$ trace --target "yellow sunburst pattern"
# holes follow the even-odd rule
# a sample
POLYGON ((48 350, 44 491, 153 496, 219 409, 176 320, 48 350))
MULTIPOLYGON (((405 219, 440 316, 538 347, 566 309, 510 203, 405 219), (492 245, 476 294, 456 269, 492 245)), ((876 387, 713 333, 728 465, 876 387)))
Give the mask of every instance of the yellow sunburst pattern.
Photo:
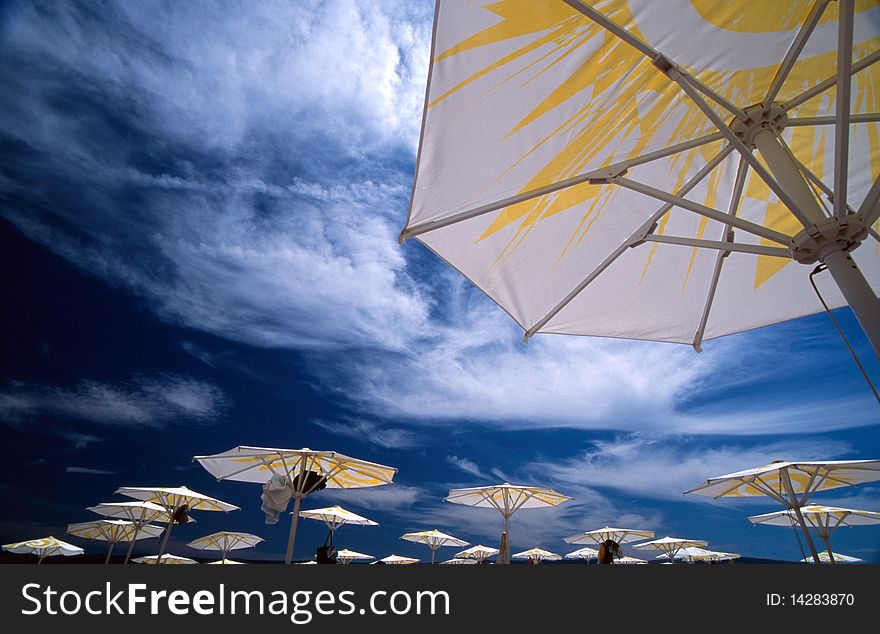
MULTIPOLYGON (((480 80, 495 82, 486 92, 513 80, 526 85, 566 62, 573 71, 509 130, 506 140, 576 98, 584 98, 582 106, 566 112, 559 122, 497 176, 495 182, 533 157, 547 142, 564 143, 518 190, 522 194, 645 153, 647 149, 683 143, 716 130, 701 111, 640 52, 565 3, 528 0, 498 0, 482 7, 500 20, 435 54, 434 65, 481 47, 507 42, 507 53, 467 75, 427 103, 428 110, 480 80)), ((515 232, 497 254, 493 266, 515 252, 539 222, 565 211, 577 209, 581 216, 568 240, 560 246, 560 260, 585 238, 598 217, 608 209, 616 188, 581 184, 506 207, 493 218, 477 242, 513 225, 515 232)), ((801 26, 810 3, 789 2, 693 0, 692 7, 717 29, 742 33, 787 32, 801 26)), ((775 64, 729 71, 686 68, 692 75, 741 108, 761 101, 779 66, 775 64)), ((795 155, 819 177, 828 182, 825 150, 833 141, 833 127, 807 126, 788 129, 785 135, 795 155)), ((791 98, 834 73, 837 52, 799 57, 778 99, 791 98)), ((765 203, 764 226, 792 236, 803 227, 762 181, 751 172, 746 184, 745 197, 765 203)), ((682 152, 667 161, 677 190, 703 161, 718 153, 719 142, 682 152)), ((855 112, 877 112, 879 63, 853 76, 855 112)), ((623 0, 598 0, 587 3, 643 41, 648 41, 638 27, 628 3, 623 0)), ((852 125, 854 139, 867 134, 872 175, 880 174, 880 143, 877 123, 852 125)), ((758 288, 791 261, 759 255, 756 259, 754 287, 758 288)), ((814 116, 833 112, 833 89, 799 106, 793 116, 814 116)), ((726 162, 710 173, 704 205, 725 208, 727 201, 714 199, 726 162)), ((880 48, 880 37, 854 44, 853 56, 856 61, 880 48)), ((696 256, 695 247, 682 277, 682 290, 689 279, 696 256)), ((837 6, 828 6, 821 22, 837 21, 837 6)), ((710 221, 702 217, 693 237, 702 239, 710 221)), ((643 276, 649 269, 657 244, 646 250, 643 276)), ((855 7, 859 13, 875 4, 861 0, 855 7)), ((656 230, 662 235, 669 217, 667 213, 656 230)), ((713 105, 721 116, 731 116, 713 105)))

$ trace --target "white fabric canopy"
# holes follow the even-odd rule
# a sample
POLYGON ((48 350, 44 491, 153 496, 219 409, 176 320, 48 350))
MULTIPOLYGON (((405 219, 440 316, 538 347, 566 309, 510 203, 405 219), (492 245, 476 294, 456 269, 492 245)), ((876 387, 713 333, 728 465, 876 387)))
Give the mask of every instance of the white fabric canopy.
MULTIPOLYGON (((846 124, 849 162, 835 166, 836 81, 809 92, 837 73, 838 2, 830 2, 815 16, 810 3, 793 0, 742 4, 718 0, 545 0, 439 0, 437 9, 419 155, 410 211, 401 239, 415 237, 484 291, 531 336, 539 332, 588 335, 689 343, 700 349, 700 341, 818 312, 822 308, 806 279, 812 267, 795 264, 789 242, 806 224, 789 209, 824 217, 836 212, 829 193, 843 183, 851 213, 848 223, 862 222, 852 255, 875 293, 880 287, 880 243, 866 229, 880 227, 873 184, 880 172, 879 91, 880 7, 857 2, 852 31, 851 113, 846 124), (754 105, 763 113, 802 167, 799 185, 781 187, 776 163, 767 169, 728 128, 735 115, 751 126, 754 105), (814 200, 794 199, 795 188, 814 200)), ((818 275, 819 288, 832 308, 845 303, 833 279, 818 275)))

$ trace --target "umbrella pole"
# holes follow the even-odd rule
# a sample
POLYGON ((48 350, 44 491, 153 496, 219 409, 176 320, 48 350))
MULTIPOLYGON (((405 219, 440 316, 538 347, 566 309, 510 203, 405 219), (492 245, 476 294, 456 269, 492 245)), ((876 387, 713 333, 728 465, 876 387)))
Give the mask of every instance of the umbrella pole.
POLYGON ((791 480, 787 468, 780 469, 780 475, 789 497, 789 504, 796 516, 815 564, 819 564, 820 562, 818 554, 802 514, 798 500, 791 483, 791 480))
POLYGON ((509 552, 510 548, 509 521, 509 515, 505 513, 503 516, 503 525, 502 540, 503 549, 501 554, 500 563, 505 564, 510 564, 510 556, 509 552))
POLYGON ((297 493, 294 497, 294 509, 291 515, 291 524, 285 560, 285 564, 291 564, 293 556, 298 522, 302 498, 301 494, 297 493))
POLYGON ((227 555, 228 551, 227 550, 223 550, 222 553, 222 558, 221 563, 224 564, 226 563, 227 555))
POLYGON ((435 548, 431 548, 431 564, 434 564, 435 562, 435 558, 436 550, 435 548))
POLYGON ((110 541, 108 551, 105 559, 104 564, 109 564, 113 549, 115 545, 115 543, 116 542, 110 541))
POLYGON ((177 511, 177 507, 176 506, 170 515, 171 521, 169 522, 161 543, 157 558, 156 565, 161 565, 161 558, 164 553, 167 546, 174 523, 173 519, 177 511))
POLYGON ((837 563, 835 559, 831 548, 830 539, 826 535, 822 535, 822 538, 825 544, 827 552, 829 556, 829 560, 831 564, 837 563))
POLYGON ((131 540, 128 548, 126 554, 123 564, 127 564, 133 551, 133 547, 134 545, 141 527, 141 523, 137 523, 134 534, 131 540))
MULTIPOLYGON (((779 138, 776 132, 768 127, 754 134, 753 142, 778 183, 799 208, 792 210, 806 228, 814 224, 821 224, 828 221, 818 204, 813 193, 793 159, 790 151, 779 138)), ((840 250, 822 254, 820 259, 827 267, 870 342, 876 356, 880 359, 880 303, 864 276, 848 252, 840 250)))

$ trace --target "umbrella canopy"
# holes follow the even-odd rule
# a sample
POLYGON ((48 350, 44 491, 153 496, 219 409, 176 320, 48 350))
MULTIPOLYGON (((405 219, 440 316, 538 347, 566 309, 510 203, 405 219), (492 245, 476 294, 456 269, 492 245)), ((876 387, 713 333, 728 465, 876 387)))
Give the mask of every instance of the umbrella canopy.
POLYGON ((821 311, 808 279, 813 263, 822 262, 834 279, 816 279, 830 307, 849 303, 880 357, 880 309, 873 289, 880 288, 880 250, 878 246, 880 147, 878 136, 880 8, 867 3, 786 0, 737 4, 734 11, 726 0, 663 3, 585 0, 501 1, 477 5, 466 0, 438 1, 418 157, 409 215, 399 240, 415 237, 486 293, 524 329, 526 339, 539 332, 691 343, 699 351, 702 341, 821 311))
POLYGON ((412 558, 393 554, 372 563, 375 564, 401 565, 416 564, 420 563, 420 560, 412 558))
POLYGON ((598 558, 598 550, 588 547, 583 547, 581 548, 566 554, 564 557, 567 559, 580 559, 588 561, 593 560, 598 558))
POLYGON ((585 532, 563 538, 566 543, 575 544, 593 543, 600 544, 609 540, 617 542, 619 544, 624 544, 651 538, 655 536, 654 532, 646 530, 606 527, 585 532))
MULTIPOLYGON (((163 555, 175 523, 187 523, 189 511, 196 510, 229 512, 239 510, 239 507, 222 501, 211 496, 194 491, 184 486, 176 487, 120 487, 116 493, 147 502, 151 502, 163 507, 173 520, 168 525, 160 545, 158 556, 163 555)), ((157 563, 161 564, 166 561, 160 558, 157 563)))
POLYGON ((318 451, 307 448, 299 449, 289 449, 239 446, 225 452, 208 456, 195 456, 194 459, 219 480, 231 480, 265 484, 275 477, 285 479, 291 496, 295 499, 285 563, 292 563, 296 533, 302 499, 314 491, 326 488, 343 489, 373 487, 391 483, 396 472, 395 468, 354 458, 332 451, 318 451))
POLYGON ((644 560, 628 556, 625 556, 613 559, 612 564, 632 565, 647 564, 648 562, 644 560))
POLYGON ((808 531, 808 526, 800 510, 815 492, 856 485, 880 480, 880 460, 839 460, 835 461, 808 461, 800 462, 776 461, 771 464, 711 478, 703 484, 685 492, 707 496, 717 499, 721 497, 744 497, 767 496, 779 502, 794 512, 812 556, 817 561, 818 554, 808 531))
MULTIPOLYGON (((698 547, 686 547, 679 550, 673 558, 683 560, 689 563, 702 562, 712 562, 729 561, 735 559, 740 558, 739 554, 714 551, 698 547)), ((662 553, 655 558, 669 560, 670 558, 666 553, 662 553)))
POLYGON ((51 556, 63 555, 64 556, 73 556, 85 554, 83 549, 58 539, 53 536, 42 538, 15 543, 3 545, 2 549, 6 551, 18 554, 35 554, 38 558, 37 564, 41 564, 44 558, 51 556))
MULTIPOLYGON (((841 526, 860 526, 880 524, 880 513, 875 512, 812 504, 800 508, 801 514, 807 526, 815 530, 820 536, 825 544, 827 552, 832 562, 834 559, 830 542, 831 535, 841 526)), ((755 524, 792 527, 797 525, 798 519, 792 508, 781 511, 749 517, 749 521, 755 524)))
POLYGON ((440 564, 453 565, 476 565, 481 563, 474 559, 470 559, 460 558, 453 557, 453 558, 445 561, 439 562, 440 564))
POLYGON ((364 560, 375 559, 372 555, 361 553, 347 549, 342 549, 337 552, 337 562, 341 564, 348 564, 356 560, 364 560))
POLYGON ((245 564, 245 562, 228 559, 224 559, 222 560, 208 562, 209 565, 241 565, 245 564))
POLYGON ((704 547, 708 545, 708 541, 680 538, 667 536, 659 539, 634 545, 633 548, 643 550, 654 550, 659 551, 666 555, 671 561, 675 559, 677 555, 682 549, 690 547, 704 547))
POLYGON ((435 563, 435 556, 436 552, 440 547, 447 546, 453 546, 460 547, 469 545, 469 542, 459 539, 435 529, 425 531, 407 533, 401 536, 401 539, 427 545, 431 551, 431 563, 435 563))
POLYGON ((68 525, 67 533, 74 536, 99 541, 105 541, 109 543, 107 554, 104 563, 109 563, 114 546, 120 542, 133 542, 140 539, 159 537, 165 529, 159 526, 148 525, 140 525, 132 521, 116 519, 94 521, 72 524, 68 525))
MULTIPOLYGON (((133 522, 136 526, 135 531, 135 538, 131 540, 123 563, 128 564, 140 528, 151 522, 171 523, 172 518, 166 508, 152 502, 139 500, 128 502, 112 502, 102 503, 86 509, 105 517, 123 519, 133 522)), ((187 516, 187 522, 196 522, 192 517, 187 516)))
POLYGON ((453 558, 464 559, 472 559, 480 563, 481 563, 488 558, 499 554, 499 549, 481 545, 476 545, 461 551, 455 554, 453 558))
POLYGON ((310 519, 320 520, 324 522, 332 532, 341 526, 347 524, 366 526, 376 526, 379 524, 374 521, 347 510, 339 506, 330 507, 300 511, 300 517, 310 519))
POLYGON ((224 531, 220 531, 197 539, 190 542, 188 546, 195 549, 204 550, 213 550, 220 551, 222 555, 221 563, 226 561, 227 554, 232 550, 251 548, 264 541, 261 537, 248 533, 224 531))
POLYGON ((537 563, 545 560, 552 561, 563 559, 560 555, 537 547, 511 555, 513 558, 522 559, 527 559, 537 563))
MULTIPOLYGON (((860 563, 864 560, 854 557, 837 553, 832 553, 834 563, 860 563)), ((828 552, 821 552, 819 556, 820 563, 832 563, 832 559, 828 552)), ((811 564, 816 563, 810 557, 799 560, 803 563, 809 563, 811 564)))
POLYGON ((500 563, 509 564, 510 560, 509 545, 509 518, 517 511, 522 509, 554 507, 564 502, 573 499, 549 488, 520 485, 513 485, 509 483, 504 484, 451 490, 445 500, 453 503, 482 508, 493 508, 499 511, 503 517, 503 529, 501 543, 500 563))
POLYGON ((165 564, 182 565, 197 564, 198 562, 192 559, 167 553, 160 556, 156 555, 145 556, 136 558, 132 561, 139 564, 165 564))

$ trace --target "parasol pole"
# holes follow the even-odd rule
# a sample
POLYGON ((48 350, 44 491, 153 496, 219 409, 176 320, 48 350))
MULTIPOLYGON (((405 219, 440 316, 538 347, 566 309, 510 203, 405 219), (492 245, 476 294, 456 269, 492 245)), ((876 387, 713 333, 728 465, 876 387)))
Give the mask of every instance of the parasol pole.
POLYGON ((790 476, 786 466, 780 470, 780 476, 788 494, 790 507, 794 512, 801 528, 812 557, 816 565, 820 564, 820 560, 814 544, 801 511, 799 502, 792 486, 790 476))
POLYGON ((174 523, 174 519, 178 509, 178 506, 174 506, 172 511, 170 513, 170 520, 167 526, 165 533, 161 542, 157 558, 156 565, 160 565, 162 562, 161 558, 164 553, 167 546, 174 523))
POLYGON ((133 550, 134 545, 140 530, 142 523, 140 522, 135 522, 135 531, 128 548, 126 554, 123 564, 127 564, 128 563, 133 550))
POLYGON ((290 530, 285 560, 285 564, 291 564, 293 556, 297 530, 298 520, 302 498, 301 494, 297 492, 294 495, 294 508, 292 513, 290 530))
POLYGON ((104 565, 109 564, 113 549, 116 544, 117 543, 111 540, 107 540, 109 541, 109 546, 106 557, 103 563, 106 564, 104 565))
POLYGON ((510 562, 509 552, 510 548, 509 523, 509 514, 505 512, 503 515, 503 528, 501 540, 502 546, 502 550, 500 560, 500 564, 509 564, 510 562))
MULTIPOLYGON (((798 208, 791 210, 801 221, 805 228, 830 221, 822 211, 813 193, 787 147, 782 142, 777 132, 770 128, 764 128, 754 134, 753 142, 776 180, 798 208)), ((868 338, 876 356, 880 359, 880 302, 848 251, 840 249, 821 254, 819 259, 825 264, 868 338)))

